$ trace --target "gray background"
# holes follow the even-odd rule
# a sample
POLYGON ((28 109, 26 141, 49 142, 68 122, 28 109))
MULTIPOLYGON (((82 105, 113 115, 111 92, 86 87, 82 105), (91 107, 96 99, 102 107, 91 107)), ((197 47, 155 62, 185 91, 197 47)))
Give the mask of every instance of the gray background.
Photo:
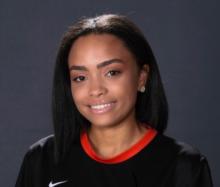
POLYGON ((220 12, 219 0, 154 0, 138 1, 100 0, 60 1, 52 0, 36 1, 32 0, 20 1, 1 1, 0 6, 0 125, 0 185, 6 187, 14 186, 15 181, 24 155, 30 145, 42 137, 53 133, 51 121, 51 92, 54 63, 56 53, 61 36, 68 26, 83 16, 92 16, 103 13, 118 13, 128 15, 142 30, 150 42, 158 62, 170 106, 170 119, 167 134, 177 139, 197 147, 208 158, 212 173, 215 186, 220 186, 220 180, 218 176, 220 169, 219 161, 220 153, 219 147, 220 121, 219 105, 220 101, 219 75, 220 65, 219 38, 220 28, 219 24, 220 12))

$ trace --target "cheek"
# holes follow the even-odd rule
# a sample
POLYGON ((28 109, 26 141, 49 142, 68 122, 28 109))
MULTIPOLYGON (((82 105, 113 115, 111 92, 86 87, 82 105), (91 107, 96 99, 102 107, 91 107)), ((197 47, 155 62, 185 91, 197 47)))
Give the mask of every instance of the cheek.
POLYGON ((86 94, 85 90, 84 92, 82 88, 77 88, 72 86, 71 88, 71 92, 73 100, 76 105, 82 101, 84 97, 85 92, 86 94))
POLYGON ((133 91, 133 92, 137 91, 138 83, 138 78, 136 74, 134 73, 136 72, 130 72, 126 74, 122 80, 122 84, 125 89, 126 90, 133 91))
POLYGON ((124 76, 123 79, 119 80, 121 81, 117 83, 119 84, 116 84, 112 85, 112 89, 111 90, 115 93, 116 93, 118 97, 120 97, 124 100, 131 101, 131 100, 133 101, 136 97, 137 92, 137 88, 138 84, 137 83, 137 79, 133 77, 136 77, 131 75, 129 76, 124 76))

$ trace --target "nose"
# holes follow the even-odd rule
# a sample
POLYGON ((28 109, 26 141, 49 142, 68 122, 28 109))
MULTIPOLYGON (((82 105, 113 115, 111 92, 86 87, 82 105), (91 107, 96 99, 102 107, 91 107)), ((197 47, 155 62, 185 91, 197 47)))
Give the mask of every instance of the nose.
POLYGON ((98 97, 102 95, 105 95, 107 93, 107 89, 101 81, 97 80, 92 82, 91 82, 89 86, 89 95, 93 97, 98 97))

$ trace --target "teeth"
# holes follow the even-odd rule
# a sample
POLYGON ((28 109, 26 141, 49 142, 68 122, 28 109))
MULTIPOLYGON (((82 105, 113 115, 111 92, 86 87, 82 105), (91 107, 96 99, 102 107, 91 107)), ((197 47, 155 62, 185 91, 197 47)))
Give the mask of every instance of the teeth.
POLYGON ((107 103, 109 104, 98 105, 94 105, 90 107, 93 109, 102 109, 111 105, 111 103, 107 103))

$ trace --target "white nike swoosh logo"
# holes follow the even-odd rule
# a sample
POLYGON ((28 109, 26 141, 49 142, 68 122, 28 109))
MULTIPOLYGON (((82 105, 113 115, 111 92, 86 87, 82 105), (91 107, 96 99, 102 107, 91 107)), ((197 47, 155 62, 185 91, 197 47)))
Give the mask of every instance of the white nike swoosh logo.
POLYGON ((48 186, 49 187, 53 187, 59 185, 63 183, 66 183, 68 181, 62 181, 55 183, 54 183, 51 181, 48 186))

